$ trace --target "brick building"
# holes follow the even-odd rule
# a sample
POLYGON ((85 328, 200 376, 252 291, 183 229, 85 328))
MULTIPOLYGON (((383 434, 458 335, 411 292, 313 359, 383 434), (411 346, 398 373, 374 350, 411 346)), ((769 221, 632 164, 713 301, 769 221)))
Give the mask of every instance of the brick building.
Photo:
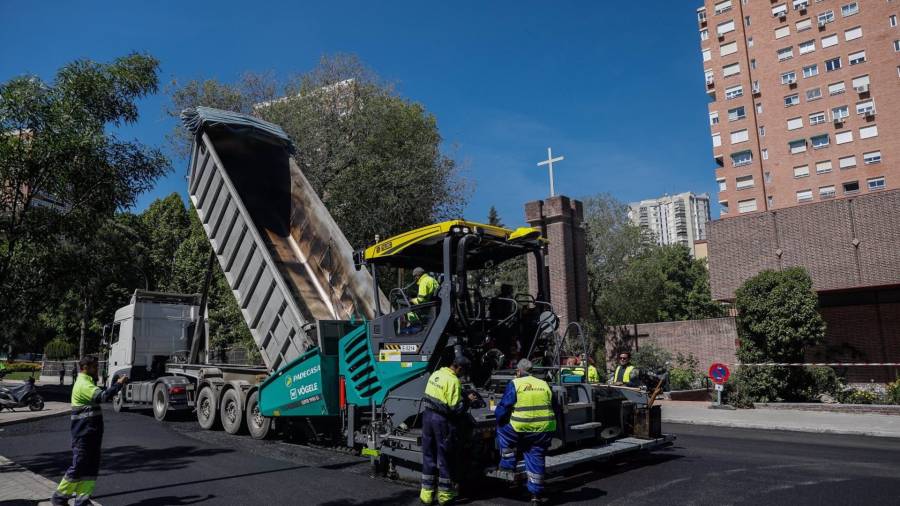
POLYGON ((710 218, 709 198, 707 194, 695 194, 691 192, 687 192, 674 195, 667 195, 653 199, 648 199, 629 204, 628 216, 633 223, 650 232, 659 245, 680 244, 687 246, 691 251, 692 255, 696 256, 695 242, 706 240, 706 226, 710 218))
POLYGON ((722 218, 900 187, 900 28, 898 22, 900 3, 889 0, 852 1, 846 0, 706 0, 697 13, 707 92, 710 98, 709 118, 722 218))

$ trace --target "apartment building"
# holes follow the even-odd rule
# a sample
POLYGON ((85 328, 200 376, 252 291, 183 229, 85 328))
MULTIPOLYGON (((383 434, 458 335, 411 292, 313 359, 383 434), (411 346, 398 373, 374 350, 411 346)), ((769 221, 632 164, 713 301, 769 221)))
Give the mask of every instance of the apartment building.
POLYGON ((900 187, 900 26, 900 0, 708 0, 697 11, 706 90, 710 98, 709 120, 722 218, 758 211, 771 210, 900 187))
POLYGON ((690 248, 692 254, 696 256, 695 242, 705 240, 707 224, 710 219, 710 211, 709 198, 707 194, 686 193, 645 200, 629 204, 629 217, 633 223, 652 233, 658 244, 682 244, 690 248))

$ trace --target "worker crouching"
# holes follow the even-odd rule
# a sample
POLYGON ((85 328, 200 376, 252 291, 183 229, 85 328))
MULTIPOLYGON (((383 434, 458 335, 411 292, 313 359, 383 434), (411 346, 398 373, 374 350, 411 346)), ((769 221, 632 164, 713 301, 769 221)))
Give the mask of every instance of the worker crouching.
POLYGON ((530 375, 532 364, 529 360, 523 359, 518 362, 516 370, 516 378, 508 383, 504 395, 494 411, 498 424, 497 437, 501 455, 500 468, 504 470, 515 471, 517 466, 517 450, 524 455, 527 478, 527 489, 532 495, 532 504, 540 504, 543 500, 545 461, 545 455, 556 429, 556 416, 558 409, 552 390, 548 383, 530 375))

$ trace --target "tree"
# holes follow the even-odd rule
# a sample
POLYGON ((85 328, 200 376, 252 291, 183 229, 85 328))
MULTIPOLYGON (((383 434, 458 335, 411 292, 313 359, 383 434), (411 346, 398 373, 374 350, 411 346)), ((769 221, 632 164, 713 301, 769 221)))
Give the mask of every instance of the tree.
POLYGON ((155 200, 140 216, 142 223, 147 235, 147 253, 151 275, 150 284, 154 289, 163 290, 170 290, 173 286, 173 272, 176 252, 179 247, 187 238, 190 232, 190 220, 188 212, 181 197, 178 193, 173 193, 164 198, 155 200))
POLYGON ((0 336, 0 344, 26 340, 26 332, 33 330, 38 313, 55 299, 47 294, 64 292, 59 286, 51 288, 62 279, 71 280, 72 265, 64 262, 60 250, 72 245, 92 243, 99 223, 113 216, 115 210, 130 207, 140 193, 150 188, 155 180, 169 169, 168 161, 158 150, 133 141, 121 141, 107 127, 135 123, 138 118, 137 101, 157 90, 158 61, 148 55, 131 54, 106 64, 80 59, 62 68, 51 83, 45 83, 35 76, 17 77, 0 85, 0 180, 0 302, 0 321, 5 321, 0 336))
MULTIPOLYGON (((737 322, 740 341, 737 356, 742 363, 758 363, 762 362, 793 363, 803 362, 805 349, 823 342, 825 332, 825 323, 818 311, 818 298, 812 287, 811 279, 803 267, 797 267, 778 271, 766 270, 744 282, 735 293, 735 306, 738 312, 737 322)), ((743 367, 739 372, 740 379, 750 396, 759 401, 788 400, 802 400, 810 382, 814 380, 805 369, 790 367, 743 367)))
MULTIPOLYGON (((528 279, 527 260, 526 256, 518 256, 486 270, 483 282, 487 284, 497 286, 498 290, 500 285, 508 285, 512 287, 512 294, 528 293, 528 279)), ((505 227, 495 207, 491 205, 488 215, 487 224, 501 227, 505 227)))
POLYGON ((237 84, 224 84, 212 81, 192 82, 173 90, 171 114, 177 114, 185 107, 205 105, 255 114, 284 128, 297 146, 295 160, 352 245, 359 246, 371 243, 376 235, 383 238, 436 221, 461 216, 468 192, 467 183, 461 178, 455 161, 441 153, 442 139, 438 131, 436 119, 421 105, 400 97, 392 86, 382 81, 354 55, 324 56, 314 69, 280 85, 271 76, 248 74, 237 84), (284 90, 284 97, 275 101, 272 92, 280 88, 284 90))

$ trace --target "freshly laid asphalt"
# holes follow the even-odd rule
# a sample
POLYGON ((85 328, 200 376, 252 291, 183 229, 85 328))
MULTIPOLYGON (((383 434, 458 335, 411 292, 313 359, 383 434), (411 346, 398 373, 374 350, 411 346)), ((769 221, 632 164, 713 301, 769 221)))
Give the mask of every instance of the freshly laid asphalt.
MULTIPOLYGON (((619 504, 623 505, 700 504, 720 505, 725 504, 900 504, 900 439, 740 429, 668 424, 663 429, 678 436, 675 446, 631 461, 593 466, 551 481, 549 488, 554 504, 619 504)), ((356 457, 276 440, 256 441, 246 436, 232 436, 219 431, 203 431, 191 420, 158 423, 149 413, 115 413, 106 408, 106 431, 102 469, 95 496, 105 505, 261 504, 321 504, 333 506, 418 503, 416 486, 369 476, 368 463, 356 457)), ((68 419, 59 416, 0 428, 0 455, 56 482, 62 475, 70 460, 68 419)), ((466 504, 523 504, 526 495, 503 485, 486 480, 466 504)))

